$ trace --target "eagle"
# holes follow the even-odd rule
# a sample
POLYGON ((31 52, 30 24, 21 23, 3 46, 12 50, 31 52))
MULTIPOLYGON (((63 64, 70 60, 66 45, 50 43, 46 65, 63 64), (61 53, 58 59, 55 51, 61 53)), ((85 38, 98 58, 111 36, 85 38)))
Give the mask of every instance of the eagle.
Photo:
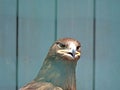
POLYGON ((76 90, 76 69, 77 61, 79 60, 81 53, 81 46, 80 42, 75 39, 71 38, 61 38, 54 42, 55 43, 51 46, 49 51, 47 55, 39 72, 37 76, 29 83, 19 89, 20 90, 76 90))

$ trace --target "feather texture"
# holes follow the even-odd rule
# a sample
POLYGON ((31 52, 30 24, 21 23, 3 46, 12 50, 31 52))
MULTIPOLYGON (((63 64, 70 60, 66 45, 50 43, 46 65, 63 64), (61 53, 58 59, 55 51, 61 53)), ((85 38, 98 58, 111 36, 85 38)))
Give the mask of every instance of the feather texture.
POLYGON ((19 90, 76 90, 76 78, 75 71, 77 62, 80 57, 80 44, 77 40, 70 38, 64 38, 55 42, 51 47, 45 60, 44 61, 42 66, 37 76, 34 80, 23 87, 19 90))
POLYGON ((53 85, 53 84, 46 82, 38 82, 32 81, 32 82, 27 84, 27 85, 20 89, 21 90, 64 90, 61 88, 53 85))

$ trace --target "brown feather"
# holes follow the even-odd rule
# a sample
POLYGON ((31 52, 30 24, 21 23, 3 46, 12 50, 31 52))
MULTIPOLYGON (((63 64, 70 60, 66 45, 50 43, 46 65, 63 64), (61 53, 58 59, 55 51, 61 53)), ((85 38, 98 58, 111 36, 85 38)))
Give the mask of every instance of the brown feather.
POLYGON ((77 62, 80 57, 80 53, 81 53, 80 49, 81 45, 77 40, 70 38, 63 38, 58 40, 52 45, 44 62, 42 67, 39 72, 37 76, 34 80, 23 87, 19 90, 76 90, 76 83, 75 70, 77 62))
POLYGON ((31 81, 33 82, 29 83, 25 86, 20 89, 21 90, 64 90, 61 88, 53 85, 53 84, 46 82, 39 82, 31 81))

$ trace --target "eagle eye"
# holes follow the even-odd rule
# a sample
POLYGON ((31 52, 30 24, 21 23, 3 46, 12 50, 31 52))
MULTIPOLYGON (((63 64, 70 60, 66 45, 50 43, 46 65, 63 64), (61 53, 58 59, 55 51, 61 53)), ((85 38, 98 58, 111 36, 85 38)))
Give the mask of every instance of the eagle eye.
POLYGON ((56 42, 57 46, 60 48, 66 48, 66 45, 60 42, 56 42))
POLYGON ((78 47, 75 49, 80 50, 80 46, 76 46, 78 47))

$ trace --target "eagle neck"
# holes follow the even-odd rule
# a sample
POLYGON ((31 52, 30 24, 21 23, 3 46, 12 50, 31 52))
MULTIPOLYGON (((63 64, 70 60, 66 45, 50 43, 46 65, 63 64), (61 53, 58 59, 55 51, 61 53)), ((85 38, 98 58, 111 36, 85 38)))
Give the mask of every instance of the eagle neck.
POLYGON ((37 81, 49 82, 56 86, 60 86, 61 87, 65 90, 76 90, 76 79, 75 70, 77 61, 73 61, 61 60, 63 59, 52 57, 54 58, 46 58, 41 69, 40 70, 38 76, 34 79, 37 81))

